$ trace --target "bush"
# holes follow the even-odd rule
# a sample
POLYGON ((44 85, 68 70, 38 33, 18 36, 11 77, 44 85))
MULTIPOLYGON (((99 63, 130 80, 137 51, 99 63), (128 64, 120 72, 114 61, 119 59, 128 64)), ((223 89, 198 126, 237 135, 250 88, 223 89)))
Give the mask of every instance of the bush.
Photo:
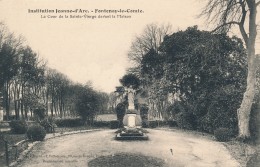
POLYGON ((5 114, 3 117, 3 120, 7 121, 10 120, 16 120, 16 116, 14 115, 9 115, 8 120, 6 115, 5 114))
POLYGON ((93 123, 93 127, 99 127, 97 128, 105 127, 113 129, 115 129, 119 128, 119 121, 117 120, 114 120, 110 121, 94 121, 93 123))
POLYGON ((44 106, 37 106, 39 107, 33 110, 34 116, 35 116, 37 120, 43 120, 45 117, 46 110, 44 106))
POLYGON ((140 110, 141 119, 144 121, 148 120, 148 114, 149 108, 146 104, 142 104, 139 106, 140 110))
POLYGON ((211 110, 204 116, 198 119, 198 130, 209 133, 213 134, 216 129, 221 128, 226 128, 230 130, 234 135, 238 133, 237 118, 237 116, 236 115, 225 111, 221 111, 211 110))
POLYGON ((144 128, 148 128, 148 121, 146 120, 142 120, 142 127, 144 128))
POLYGON ((93 120, 96 114, 101 108, 101 102, 102 104, 101 96, 89 86, 83 86, 85 87, 81 87, 80 90, 77 94, 75 104, 75 109, 78 114, 82 119, 84 123, 87 121, 91 123, 92 123, 93 120))
POLYGON ((126 102, 122 102, 118 104, 115 109, 117 115, 117 119, 119 122, 119 126, 122 127, 123 127, 123 119, 125 115, 126 111, 126 107, 127 103, 126 102))
POLYGON ((25 121, 21 120, 14 120, 13 122, 12 120, 9 124, 12 132, 18 134, 25 134, 26 132, 28 127, 25 121))
POLYGON ((168 123, 169 127, 176 127, 177 125, 177 121, 175 120, 168 120, 168 123))
POLYGON ((51 133, 54 132, 54 128, 57 127, 57 126, 52 118, 48 118, 46 119, 45 119, 41 121, 40 120, 40 125, 45 129, 47 133, 51 133))
POLYGON ((177 114, 176 114, 175 118, 178 126, 179 127, 183 129, 187 129, 191 130, 196 129, 196 118, 194 114, 190 112, 181 112, 177 114))
POLYGON ((28 129, 27 134, 28 139, 34 141, 43 141, 43 139, 44 139, 46 135, 46 131, 45 131, 44 127, 43 127, 39 125, 32 125, 34 126, 30 126, 28 129))
POLYGON ((214 129, 210 119, 209 120, 209 116, 208 114, 204 116, 199 118, 197 121, 198 121, 198 125, 197 128, 199 131, 209 133, 214 134, 214 130, 216 129, 214 129))
POLYGON ((167 126, 168 125, 168 121, 160 120, 152 120, 148 121, 148 127, 150 128, 154 128, 162 126, 167 126))
POLYGON ((177 101, 167 107, 166 109, 166 113, 169 113, 171 118, 172 117, 173 117, 177 114, 181 112, 185 112, 185 110, 183 102, 179 101, 177 101))
POLYGON ((115 129, 119 128, 119 121, 117 120, 112 120, 114 121, 110 121, 110 127, 111 129, 115 129))
POLYGON ((94 121, 93 124, 94 127, 110 127, 110 122, 108 121, 94 121))
POLYGON ((243 91, 232 85, 227 85, 217 89, 212 89, 212 93, 210 93, 199 102, 197 102, 194 113, 195 113, 198 119, 197 122, 198 127, 197 125, 198 130, 208 132, 213 134, 215 130, 219 128, 228 128, 233 134, 237 134, 238 132, 237 112, 236 112, 240 105, 243 97, 243 91))
POLYGON ((217 141, 223 142, 228 141, 230 140, 232 135, 231 131, 227 128, 219 128, 214 131, 214 135, 217 141))
POLYGON ((156 120, 158 128, 159 127, 164 126, 168 126, 168 121, 162 120, 156 120))
POLYGON ((148 121, 148 127, 151 128, 156 128, 158 125, 157 121, 153 120, 154 121, 148 121))
POLYGON ((66 119, 59 119, 55 120, 55 124, 59 127, 75 127, 82 126, 84 125, 84 121, 83 123, 82 119, 78 118, 70 118, 66 119))

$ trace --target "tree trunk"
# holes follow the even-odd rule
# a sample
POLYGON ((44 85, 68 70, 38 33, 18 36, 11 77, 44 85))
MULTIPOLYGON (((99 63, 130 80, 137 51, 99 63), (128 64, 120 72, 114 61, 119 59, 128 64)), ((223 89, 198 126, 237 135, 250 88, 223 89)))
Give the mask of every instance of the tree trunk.
POLYGON ((49 103, 48 98, 49 94, 48 89, 46 90, 45 99, 46 112, 47 118, 49 114, 49 105, 48 101, 49 103))
POLYGON ((15 109, 15 116, 17 121, 19 119, 19 115, 20 103, 19 99, 20 97, 19 98, 20 90, 20 86, 16 83, 15 82, 14 91, 14 95, 15 109))
POLYGON ((26 105, 24 105, 24 113, 25 111, 24 115, 25 114, 24 116, 25 120, 28 120, 28 106, 26 105))
POLYGON ((17 100, 14 101, 15 113, 15 119, 18 120, 18 111, 17 108, 18 110, 17 104, 17 100))
POLYGON ((256 66, 255 61, 256 63, 255 46, 255 41, 257 33, 256 28, 256 14, 257 10, 256 9, 256 5, 254 1, 248 1, 247 0, 250 13, 249 16, 249 34, 248 41, 246 44, 248 55, 248 65, 247 86, 246 91, 244 94, 242 102, 240 107, 237 112, 238 116, 238 120, 239 136, 237 137, 244 138, 249 138, 250 136, 249 124, 251 109, 255 94, 256 74, 256 66))
POLYGON ((251 107, 254 99, 255 91, 255 70, 253 69, 248 68, 247 84, 247 88, 245 93, 244 94, 242 102, 240 107, 237 112, 238 118, 239 137, 242 138, 246 138, 250 137, 249 123, 250 117, 251 107))
POLYGON ((9 110, 9 101, 8 97, 9 99, 8 90, 8 81, 6 81, 6 83, 4 85, 3 97, 4 101, 4 105, 6 117, 6 120, 9 120, 10 113, 9 110))
POLYGON ((22 99, 20 104, 21 114, 21 119, 24 120, 24 104, 22 99))
MULTIPOLYGON (((8 89, 7 87, 8 93, 8 103, 9 117, 11 116, 9 115, 13 116, 12 112, 10 111, 11 101, 11 97, 12 99, 11 94, 11 92, 10 83, 8 83, 8 89)), ((12 118, 13 120, 13 117, 12 118)))
POLYGON ((60 98, 59 103, 60 117, 61 118, 63 118, 64 117, 63 112, 63 107, 62 103, 63 99, 61 94, 60 96, 59 100, 60 98))
POLYGON ((56 101, 57 103, 56 99, 54 103, 54 108, 55 116, 58 116, 57 110, 58 112, 56 101))
POLYGON ((55 116, 54 115, 53 112, 54 114, 53 110, 54 112, 54 98, 52 93, 51 96, 51 109, 50 107, 51 111, 51 117, 55 116))
POLYGON ((19 99, 17 102, 17 111, 16 120, 19 120, 20 116, 20 109, 21 103, 19 99))
POLYGON ((53 111, 53 101, 51 104, 51 109, 50 107, 51 111, 51 117, 53 117, 54 116, 53 111))

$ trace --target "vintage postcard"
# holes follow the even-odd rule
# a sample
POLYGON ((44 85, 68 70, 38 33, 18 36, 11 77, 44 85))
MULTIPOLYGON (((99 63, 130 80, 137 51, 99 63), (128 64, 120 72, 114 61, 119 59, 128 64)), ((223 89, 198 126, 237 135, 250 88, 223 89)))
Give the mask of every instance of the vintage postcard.
POLYGON ((260 4, 258 0, 130 0, 0 0, 0 146, 0 166, 35 167, 81 167, 85 166, 94 167, 229 167, 259 166, 259 151, 260 117, 259 74, 260 40, 259 36, 260 4))

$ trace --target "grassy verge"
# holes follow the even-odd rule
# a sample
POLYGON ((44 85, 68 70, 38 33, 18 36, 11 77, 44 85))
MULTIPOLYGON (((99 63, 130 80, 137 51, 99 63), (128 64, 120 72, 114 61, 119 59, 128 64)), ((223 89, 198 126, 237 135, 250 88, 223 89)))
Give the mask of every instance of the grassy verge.
POLYGON ((245 167, 247 163, 250 159, 256 152, 256 149, 254 145, 248 144, 234 140, 231 141, 223 143, 225 146, 229 151, 233 158, 234 158, 240 163, 242 167, 245 167))

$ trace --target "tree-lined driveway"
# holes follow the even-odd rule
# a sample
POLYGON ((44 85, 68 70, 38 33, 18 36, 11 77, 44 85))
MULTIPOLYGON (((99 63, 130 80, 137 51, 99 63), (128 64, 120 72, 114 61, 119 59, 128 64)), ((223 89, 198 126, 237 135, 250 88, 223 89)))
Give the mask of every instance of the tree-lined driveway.
POLYGON ((35 146, 25 159, 17 166, 22 167, 48 167, 52 166, 54 167, 61 166, 76 167, 87 166, 89 161, 101 156, 110 156, 117 153, 136 153, 137 155, 141 154, 146 156, 150 156, 162 159, 165 163, 165 166, 174 167, 227 167, 238 167, 239 165, 237 161, 233 159, 225 147, 220 143, 204 137, 187 133, 177 130, 170 131, 162 130, 156 130, 148 129, 149 133, 148 132, 149 140, 147 141, 118 141, 114 140, 115 130, 108 130, 77 134, 50 139, 43 142, 35 146))

